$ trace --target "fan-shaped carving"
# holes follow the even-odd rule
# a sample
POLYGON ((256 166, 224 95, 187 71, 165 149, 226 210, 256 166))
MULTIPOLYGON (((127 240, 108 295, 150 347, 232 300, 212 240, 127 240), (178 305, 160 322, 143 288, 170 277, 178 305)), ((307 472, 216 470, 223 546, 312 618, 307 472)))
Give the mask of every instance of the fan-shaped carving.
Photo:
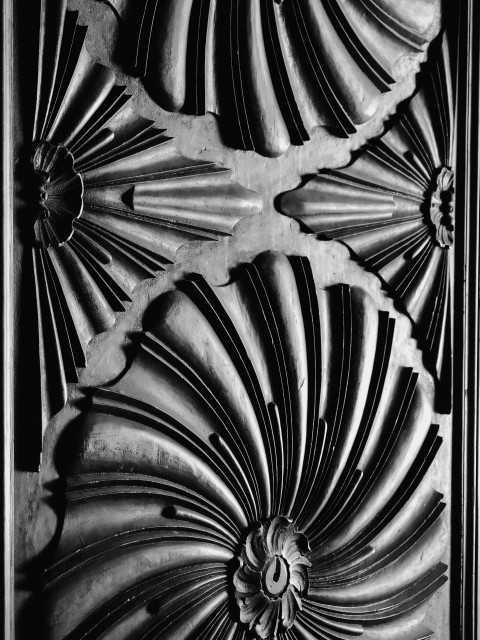
POLYGON ((33 256, 37 293, 44 420, 63 407, 67 393, 67 382, 76 382, 76 368, 85 366, 85 346, 95 334, 107 329, 113 324, 116 312, 124 310, 132 289, 142 280, 152 277, 173 259, 178 248, 187 241, 215 239, 231 232, 240 218, 259 211, 261 203, 258 195, 231 182, 230 172, 212 164, 187 159, 176 152, 172 142, 153 126, 153 122, 139 117, 132 111, 124 87, 116 85, 113 72, 92 60, 84 45, 86 29, 77 25, 77 13, 65 11, 65 2, 43 0, 42 5, 38 89, 31 161, 31 190, 35 190, 33 256))
POLYGON ((244 639, 258 637, 293 639, 368 637, 379 624, 387 637, 409 640, 431 637, 429 630, 409 617, 445 581, 441 529, 442 496, 432 488, 431 467, 441 441, 437 427, 430 424, 431 409, 407 356, 401 356, 394 322, 362 289, 341 285, 318 289, 308 260, 270 251, 242 268, 230 285, 215 288, 194 274, 163 295, 149 312, 148 326, 128 372, 110 388, 94 389, 92 407, 83 415, 69 473, 66 513, 57 558, 45 576, 44 610, 49 612, 50 639, 65 639, 244 639))
POLYGON ((422 88, 413 98, 396 124, 382 137, 360 154, 347 168, 319 174, 299 189, 282 196, 280 206, 282 212, 299 220, 309 229, 324 237, 342 240, 371 269, 379 274, 416 324, 418 338, 425 351, 428 366, 435 371, 440 382, 438 409, 446 412, 450 409, 451 377, 450 268, 454 232, 453 155, 453 103, 448 49, 445 41, 430 74, 423 79, 422 88))
POLYGON ((217 0, 144 0, 140 8, 134 0, 111 0, 110 4, 124 19, 124 38, 121 55, 132 72, 145 78, 146 87, 159 105, 168 110, 199 114, 208 111, 222 115, 226 140, 237 148, 252 149, 268 157, 283 154, 291 143, 298 145, 309 139, 310 130, 320 125, 330 127, 337 135, 347 136, 372 117, 381 102, 381 94, 389 91, 399 77, 401 64, 424 50, 436 30, 440 0, 414 0, 399 3, 394 0, 217 0))

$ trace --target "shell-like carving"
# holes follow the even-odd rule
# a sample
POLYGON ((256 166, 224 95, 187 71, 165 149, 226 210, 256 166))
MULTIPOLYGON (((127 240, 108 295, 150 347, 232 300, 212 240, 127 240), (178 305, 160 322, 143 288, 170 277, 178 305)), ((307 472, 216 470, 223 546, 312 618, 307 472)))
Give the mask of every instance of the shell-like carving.
POLYGON ((109 4, 124 18, 122 52, 126 64, 133 73, 145 77, 145 84, 153 98, 166 110, 198 114, 209 111, 221 115, 226 141, 237 148, 254 150, 266 156, 276 156, 285 152, 291 144, 299 145, 308 140, 310 131, 319 125, 329 127, 338 135, 346 137, 373 116, 382 101, 382 93, 388 92, 397 79, 401 62, 422 52, 435 34, 441 0, 410 0, 404 3, 393 0, 182 0, 144 0, 139 9, 137 0, 111 0, 109 4))
POLYGON ((258 212, 262 202, 257 194, 231 182, 231 172, 208 163, 186 159, 176 151, 172 140, 165 137, 150 121, 137 116, 130 107, 125 88, 117 85, 112 71, 92 60, 84 45, 86 28, 77 25, 77 13, 65 11, 65 2, 43 0, 42 5, 38 87, 31 164, 31 176, 36 196, 33 206, 32 225, 35 231, 32 241, 39 323, 43 416, 44 422, 64 405, 67 395, 67 382, 77 382, 76 368, 85 366, 85 348, 92 337, 113 325, 116 312, 123 311, 133 288, 141 281, 152 277, 170 262, 181 245, 193 240, 215 239, 230 233, 241 218, 258 212))
POLYGON ((281 196, 280 207, 282 212, 301 221, 306 228, 324 237, 343 241, 366 266, 379 275, 417 326, 417 337, 426 355, 427 366, 435 372, 439 381, 438 410, 449 411, 451 394, 451 363, 450 280, 452 253, 450 249, 454 238, 453 149, 453 101, 448 48, 445 40, 430 72, 423 79, 421 90, 412 99, 395 125, 381 138, 368 147, 347 168, 318 174, 298 189, 281 196))
POLYGON ((379 625, 384 637, 409 640, 429 637, 430 631, 418 621, 417 610, 444 581, 441 495, 432 488, 431 465, 442 441, 431 421, 431 409, 407 355, 402 356, 394 320, 361 289, 340 284, 324 289, 316 286, 308 259, 269 251, 240 268, 232 283, 215 288, 195 273, 177 283, 176 288, 162 295, 148 312, 136 355, 126 373, 111 387, 92 390, 92 404, 81 417, 68 468, 67 507, 56 560, 45 576, 43 611, 49 612, 49 640, 213 639, 218 640, 275 637, 290 640, 365 638, 379 625))

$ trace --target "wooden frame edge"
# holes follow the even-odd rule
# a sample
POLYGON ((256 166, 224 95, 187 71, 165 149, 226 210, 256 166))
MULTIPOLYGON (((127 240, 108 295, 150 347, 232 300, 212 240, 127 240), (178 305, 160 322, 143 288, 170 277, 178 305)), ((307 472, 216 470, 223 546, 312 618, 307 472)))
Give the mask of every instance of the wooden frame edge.
POLYGON ((14 639, 14 566, 13 523, 14 515, 13 448, 13 387, 12 383, 13 369, 13 282, 12 278, 13 258, 13 192, 12 116, 13 12, 13 0, 3 0, 2 23, 2 169, 2 316, 2 361, 3 366, 2 383, 3 451, 3 560, 4 578, 3 582, 4 600, 4 636, 6 640, 14 639))
MULTIPOLYGON (((458 505, 452 504, 453 533, 457 530, 459 539, 452 554, 452 595, 451 637, 472 640, 480 639, 480 618, 478 610, 479 568, 478 542, 480 411, 480 175, 480 3, 476 0, 461 0, 457 68, 456 132, 459 149, 456 160, 457 212, 464 212, 464 217, 457 215, 454 302, 454 338, 453 342, 454 380, 453 436, 454 442, 453 475, 458 472, 460 480, 452 492, 452 501, 459 497, 458 505)), ((3 499, 4 639, 14 640, 14 555, 13 532, 14 509, 13 454, 13 217, 12 86, 13 68, 13 0, 3 0, 2 23, 2 242, 2 358, 3 364, 2 387, 3 447, 3 499)))
POLYGON ((452 542, 451 639, 474 640, 480 639, 478 587, 479 558, 478 553, 479 464, 480 368, 479 296, 480 270, 480 88, 480 5, 477 0, 461 0, 458 32, 456 94, 456 211, 456 249, 455 262, 453 360, 454 365, 452 431, 453 454, 452 459, 453 484, 452 491, 452 542))

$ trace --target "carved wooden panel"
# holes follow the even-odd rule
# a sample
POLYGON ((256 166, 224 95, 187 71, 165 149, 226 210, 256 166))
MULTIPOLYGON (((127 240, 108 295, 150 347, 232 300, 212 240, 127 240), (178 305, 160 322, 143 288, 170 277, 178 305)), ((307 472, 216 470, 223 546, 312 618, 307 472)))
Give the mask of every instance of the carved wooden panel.
POLYGON ((5 555, 6 617, 5 638, 51 640, 349 640, 476 640, 466 620, 474 591, 469 595, 465 548, 475 524, 464 505, 476 486, 476 365, 468 365, 468 346, 478 330, 478 257, 475 179, 478 167, 461 151, 476 142, 473 63, 462 47, 473 45, 471 0, 452 8, 437 0, 33 0, 5 1, 3 66, 16 81, 4 83, 4 103, 17 112, 4 120, 4 317, 5 405, 6 478, 16 493, 4 494, 6 531, 13 534, 5 555))

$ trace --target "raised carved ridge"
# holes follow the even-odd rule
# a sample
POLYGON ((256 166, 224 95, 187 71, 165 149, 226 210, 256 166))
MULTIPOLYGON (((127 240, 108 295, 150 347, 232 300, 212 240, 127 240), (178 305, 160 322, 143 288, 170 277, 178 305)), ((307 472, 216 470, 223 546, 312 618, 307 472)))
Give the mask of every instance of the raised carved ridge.
POLYGON ((389 91, 396 81, 401 63, 423 51, 434 34, 441 4, 439 0, 411 0, 400 4, 394 0, 228 0, 145 0, 140 8, 135 0, 112 0, 108 4, 123 18, 122 59, 131 73, 144 77, 147 89, 160 106, 168 110, 199 114, 209 111, 222 116, 222 129, 227 143, 242 149, 252 149, 266 156, 276 156, 285 152, 291 144, 299 145, 308 140, 311 130, 320 125, 332 129, 336 135, 347 137, 374 115, 381 101, 381 94, 389 91))
POLYGON ((112 71, 92 60, 84 43, 87 28, 77 25, 77 13, 66 11, 66 2, 42 0, 37 99, 28 190, 33 193, 32 239, 38 313, 43 415, 43 424, 65 404, 68 382, 77 382, 77 368, 85 366, 85 349, 92 337, 112 326, 117 313, 125 309, 133 289, 141 281, 154 276, 173 260, 177 249, 188 241, 214 239, 230 234, 240 218, 259 212, 261 201, 257 194, 231 182, 231 172, 213 164, 185 158, 176 151, 173 142, 153 126, 153 122, 137 116, 131 108, 124 87, 117 85, 112 71))
POLYGON ((269 251, 241 268, 228 286, 213 287, 195 273, 159 298, 149 310, 130 369, 112 387, 92 389, 92 404, 68 435, 74 461, 68 463, 67 508, 56 559, 45 576, 43 611, 49 614, 50 640, 104 639, 223 640, 275 637, 287 640, 369 638, 372 630, 400 640, 418 640, 432 636, 426 627, 411 617, 445 580, 441 529, 442 495, 432 488, 431 467, 441 442, 436 426, 431 425, 431 410, 406 351, 399 351, 404 342, 388 312, 380 311, 362 289, 341 284, 321 289, 306 259, 269 251))
POLYGON ((426 355, 427 366, 436 373, 439 383, 437 398, 438 410, 449 412, 451 404, 451 327, 450 286, 452 255, 451 246, 454 240, 453 148, 453 100, 448 46, 445 39, 428 75, 422 78, 421 88, 406 107, 398 121, 386 134, 362 151, 347 168, 321 173, 309 180, 300 188, 281 196, 280 208, 283 213, 296 218, 308 229, 323 237, 342 240, 366 266, 379 275, 416 325, 418 339, 426 355))

